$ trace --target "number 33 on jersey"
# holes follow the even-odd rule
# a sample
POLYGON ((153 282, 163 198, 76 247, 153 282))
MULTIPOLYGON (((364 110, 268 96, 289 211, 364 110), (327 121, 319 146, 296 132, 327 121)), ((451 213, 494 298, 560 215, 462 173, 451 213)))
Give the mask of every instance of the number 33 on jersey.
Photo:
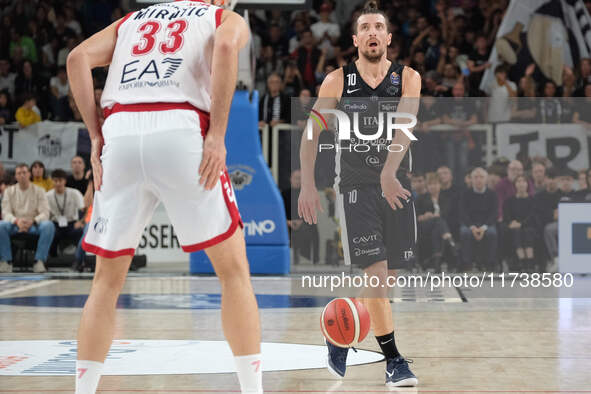
POLYGON ((211 59, 215 32, 221 21, 223 9, 200 1, 185 0, 155 5, 130 13, 120 22, 113 61, 110 67, 101 102, 102 108, 110 108, 116 103, 123 104, 161 102, 187 102, 204 111, 209 112, 211 103, 210 98, 211 59))

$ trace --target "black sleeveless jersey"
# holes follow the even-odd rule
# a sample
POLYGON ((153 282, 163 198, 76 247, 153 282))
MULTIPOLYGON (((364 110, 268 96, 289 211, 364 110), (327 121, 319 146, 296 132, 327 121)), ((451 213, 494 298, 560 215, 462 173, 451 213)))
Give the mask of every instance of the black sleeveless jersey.
MULTIPOLYGON (((391 142, 387 140, 387 120, 385 112, 395 112, 398 106, 402 92, 402 76, 404 65, 392 63, 385 77, 376 89, 372 89, 362 78, 354 62, 343 67, 344 81, 342 96, 337 108, 349 116, 351 128, 351 140, 338 140, 338 133, 335 133, 336 161, 336 175, 335 184, 342 188, 348 188, 371 184, 380 184, 380 174, 389 152, 388 147, 391 142), (375 140, 358 139, 353 131, 354 123, 358 124, 359 132, 364 135, 375 135, 379 128, 379 116, 383 116, 383 131, 379 138, 375 140), (354 112, 358 112, 358 122, 354 120, 354 112)), ((406 172, 411 170, 411 154, 410 147, 401 163, 397 176, 406 178, 406 172)), ((402 132, 396 129, 392 136, 397 132, 402 132)))

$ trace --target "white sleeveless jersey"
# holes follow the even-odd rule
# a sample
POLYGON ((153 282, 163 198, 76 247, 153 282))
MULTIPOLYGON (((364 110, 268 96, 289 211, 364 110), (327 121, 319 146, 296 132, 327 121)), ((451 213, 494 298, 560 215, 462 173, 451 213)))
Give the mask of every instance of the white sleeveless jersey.
POLYGON ((114 104, 167 103, 189 103, 202 111, 209 112, 211 103, 211 66, 215 30, 220 24, 223 9, 200 1, 186 0, 154 5, 128 14, 118 26, 117 40, 105 87, 101 99, 101 107, 110 109, 114 104))

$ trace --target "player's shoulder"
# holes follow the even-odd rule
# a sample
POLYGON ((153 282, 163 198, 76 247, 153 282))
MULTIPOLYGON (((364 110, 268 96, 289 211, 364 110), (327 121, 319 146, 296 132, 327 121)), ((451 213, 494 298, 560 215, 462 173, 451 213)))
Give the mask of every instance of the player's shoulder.
POLYGON ((421 86, 422 82, 420 74, 412 68, 408 66, 404 66, 403 77, 403 95, 408 96, 415 97, 419 97, 420 95, 421 86))
POLYGON ((226 23, 233 24, 240 23, 238 24, 246 23, 244 19, 241 15, 237 13, 232 10, 225 9, 220 7, 216 7, 219 13, 220 11, 221 13, 221 18, 220 23, 222 24, 226 23))
POLYGON ((319 97, 325 97, 340 98, 342 94, 342 91, 344 83, 344 74, 342 68, 339 68, 326 75, 321 85, 320 90, 318 94, 319 97))
POLYGON ((421 77, 418 71, 417 71, 411 67, 405 65, 403 69, 403 78, 406 79, 410 81, 415 80, 419 80, 420 82, 421 77))
POLYGON ((331 72, 327 74, 322 84, 324 86, 337 88, 342 87, 344 78, 344 72, 342 67, 340 67, 331 72))

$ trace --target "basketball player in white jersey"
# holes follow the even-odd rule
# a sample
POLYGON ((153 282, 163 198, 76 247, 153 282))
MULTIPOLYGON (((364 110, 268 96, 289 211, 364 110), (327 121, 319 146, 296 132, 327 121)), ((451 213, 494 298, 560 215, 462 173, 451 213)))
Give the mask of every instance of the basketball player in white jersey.
POLYGON ((96 390, 103 365, 114 336, 116 303, 144 227, 148 224, 157 205, 163 203, 184 250, 190 252, 204 249, 212 262, 222 287, 222 320, 224 333, 233 353, 242 393, 262 393, 259 315, 250 280, 241 220, 225 165, 226 151, 224 140, 230 107, 237 80, 238 52, 248 41, 249 29, 244 19, 235 13, 202 1, 180 1, 153 5, 130 14, 89 38, 73 50, 67 60, 68 76, 72 92, 92 140, 91 160, 96 191, 91 223, 83 244, 84 249, 97 255, 96 271, 89 297, 84 308, 79 329, 76 394, 93 394, 96 390), (91 69, 110 65, 105 88, 101 98, 105 119, 101 129, 96 111, 91 69))
MULTIPOLYGON (((407 268, 416 238, 416 221, 407 174, 412 164, 408 154, 411 139, 400 130, 396 130, 393 139, 375 144, 368 139, 358 144, 371 149, 349 150, 354 142, 335 140, 339 147, 344 147, 336 155, 336 177, 335 182, 345 262, 362 268, 368 276, 379 278, 380 287, 364 289, 362 301, 368 310, 374 335, 386 359, 385 382, 387 386, 417 386, 418 380, 411 370, 406 359, 400 354, 395 343, 393 318, 386 287, 388 274, 394 276, 396 269, 407 268)), ((416 117, 421 86, 421 77, 415 70, 403 65, 390 62, 387 58, 387 50, 392 38, 385 13, 378 9, 375 1, 368 1, 354 25, 353 39, 359 55, 358 60, 330 73, 322 83, 316 105, 317 110, 338 108, 349 116, 352 126, 355 117, 348 108, 361 102, 365 108, 362 116, 378 117, 380 102, 396 106, 395 112, 412 114, 416 117)), ((304 132, 301 147, 301 172, 302 184, 298 204, 299 215, 308 223, 317 223, 317 210, 321 207, 314 179, 314 172, 320 129, 314 122, 313 139, 309 140, 304 132)), ((336 347, 328 342, 328 370, 339 377, 345 377, 348 348, 336 347)), ((365 136, 375 134, 375 128, 357 124, 365 136)), ((408 123, 409 119, 402 118, 395 121, 401 124, 408 123)))

